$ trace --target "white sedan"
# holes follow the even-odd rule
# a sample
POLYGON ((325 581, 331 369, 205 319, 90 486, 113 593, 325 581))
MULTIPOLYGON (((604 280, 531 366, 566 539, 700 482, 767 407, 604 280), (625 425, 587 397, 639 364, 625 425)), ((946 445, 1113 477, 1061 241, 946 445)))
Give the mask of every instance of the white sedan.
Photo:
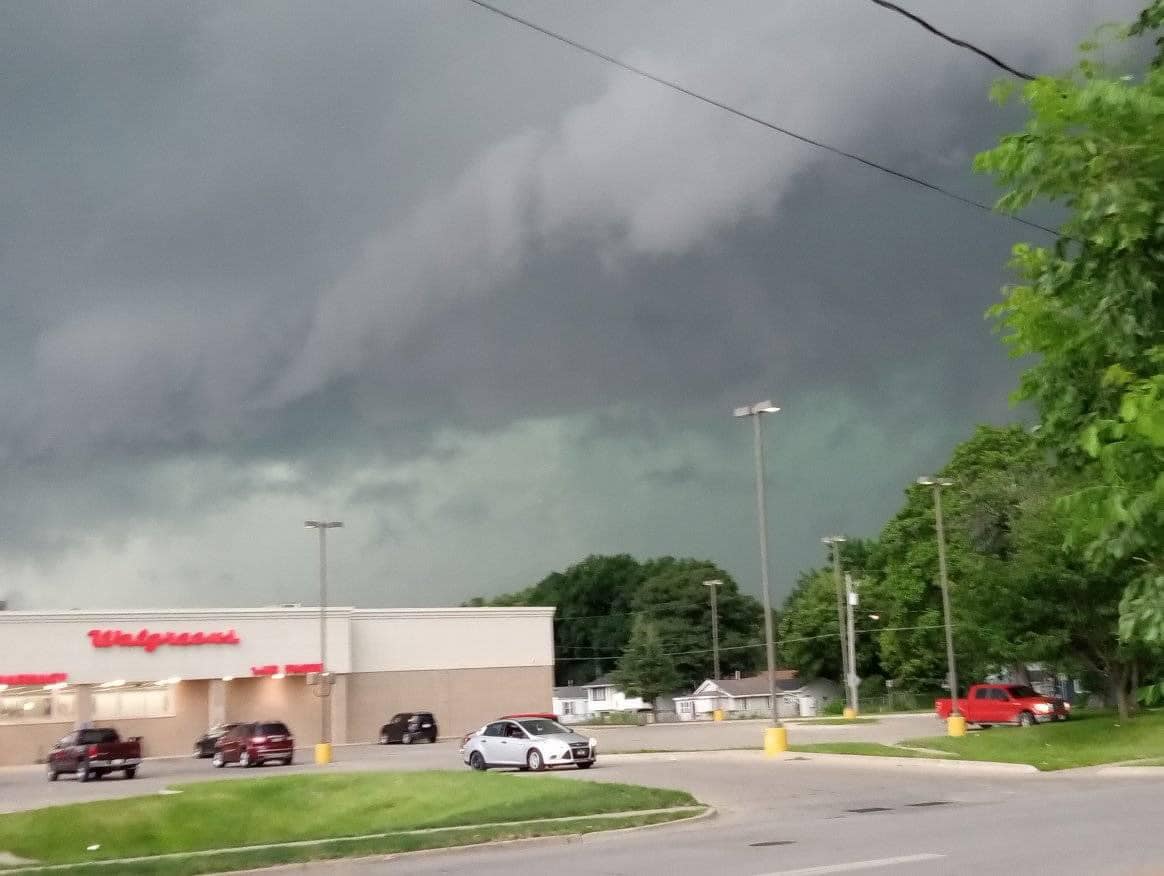
POLYGON ((554 766, 575 766, 580 769, 589 769, 597 760, 597 740, 582 736, 554 721, 544 718, 518 718, 494 721, 465 739, 461 752, 464 762, 475 770, 484 770, 494 767, 516 767, 523 770, 541 771, 554 766))

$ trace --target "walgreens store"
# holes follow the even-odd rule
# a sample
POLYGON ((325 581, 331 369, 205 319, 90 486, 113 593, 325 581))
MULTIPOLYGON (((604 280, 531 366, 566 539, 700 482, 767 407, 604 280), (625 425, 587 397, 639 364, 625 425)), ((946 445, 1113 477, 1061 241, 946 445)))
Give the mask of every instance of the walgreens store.
POLYGON ((434 712, 442 735, 455 736, 502 713, 550 710, 553 678, 553 608, 362 609, 331 607, 326 615, 327 669, 334 678, 329 697, 316 696, 322 686, 309 683, 320 668, 320 611, 307 606, 250 609, 29 612, 0 610, 0 765, 38 763, 56 740, 80 724, 115 727, 123 736, 141 736, 146 757, 190 754, 195 739, 209 727, 222 722, 271 719, 286 721, 303 747, 317 742, 323 709, 330 709, 333 743, 372 742, 392 714, 413 709, 434 712))

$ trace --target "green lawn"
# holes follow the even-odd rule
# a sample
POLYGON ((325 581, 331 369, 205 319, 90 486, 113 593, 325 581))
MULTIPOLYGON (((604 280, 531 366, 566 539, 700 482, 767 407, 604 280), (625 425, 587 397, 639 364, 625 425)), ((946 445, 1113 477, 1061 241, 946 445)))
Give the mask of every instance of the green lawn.
MULTIPOLYGON (((0 850, 45 863, 70 863, 208 849, 431 828, 437 828, 697 805, 685 792, 539 776, 521 777, 496 773, 429 772, 425 773, 354 773, 319 776, 299 775, 239 781, 219 781, 176 786, 182 793, 68 805, 0 816, 0 850), (100 844, 100 850, 87 851, 91 844, 100 844)), ((598 820, 554 825, 491 828, 359 841, 331 846, 237 852, 229 856, 118 867, 118 873, 199 873, 324 857, 453 845, 496 838, 582 832, 627 825, 598 820)), ((640 816, 628 823, 649 823, 670 817, 640 816)))
POLYGON ((1042 770, 1056 770, 1133 760, 1164 757, 1164 711, 1144 712, 1125 723, 1111 712, 1093 712, 1073 716, 1070 721, 1027 728, 997 727, 989 730, 972 732, 963 737, 933 737, 910 740, 902 744, 948 751, 960 759, 1030 764, 1042 770))
POLYGON ((808 753, 829 753, 874 756, 905 757, 940 757, 940 755, 929 755, 925 753, 883 744, 863 742, 831 742, 789 746, 789 751, 808 753))

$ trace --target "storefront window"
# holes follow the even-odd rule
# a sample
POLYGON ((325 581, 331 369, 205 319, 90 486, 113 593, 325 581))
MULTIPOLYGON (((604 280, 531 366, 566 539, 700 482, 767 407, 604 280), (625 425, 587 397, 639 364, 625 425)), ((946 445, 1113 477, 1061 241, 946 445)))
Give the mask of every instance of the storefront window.
MULTIPOLYGON (((92 721, 99 722, 143 718, 170 717, 175 714, 173 689, 169 686, 143 685, 106 690, 92 690, 92 721)), ((76 693, 72 690, 45 691, 41 688, 10 689, 0 692, 0 724, 41 723, 73 723, 76 719, 76 693)))
POLYGON ((54 694, 41 689, 15 690, 9 689, 0 694, 0 723, 29 723, 68 719, 56 719, 54 707, 54 694))
POLYGON ((93 692, 93 715, 95 721, 109 721, 125 719, 165 717, 174 715, 172 690, 169 686, 159 687, 150 685, 138 688, 124 687, 111 690, 98 690, 93 692))

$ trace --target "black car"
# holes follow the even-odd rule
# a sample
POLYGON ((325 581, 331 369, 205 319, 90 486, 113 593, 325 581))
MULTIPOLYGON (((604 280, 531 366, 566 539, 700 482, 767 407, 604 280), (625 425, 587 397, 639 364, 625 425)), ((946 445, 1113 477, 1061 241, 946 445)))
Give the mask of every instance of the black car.
POLYGON ((239 724, 235 723, 224 723, 212 727, 195 742, 193 752, 195 758, 209 758, 213 755, 217 741, 239 724))
POLYGON ((404 712, 396 715, 380 729, 379 744, 401 743, 408 744, 420 741, 435 743, 438 737, 438 726, 432 712, 404 712))

